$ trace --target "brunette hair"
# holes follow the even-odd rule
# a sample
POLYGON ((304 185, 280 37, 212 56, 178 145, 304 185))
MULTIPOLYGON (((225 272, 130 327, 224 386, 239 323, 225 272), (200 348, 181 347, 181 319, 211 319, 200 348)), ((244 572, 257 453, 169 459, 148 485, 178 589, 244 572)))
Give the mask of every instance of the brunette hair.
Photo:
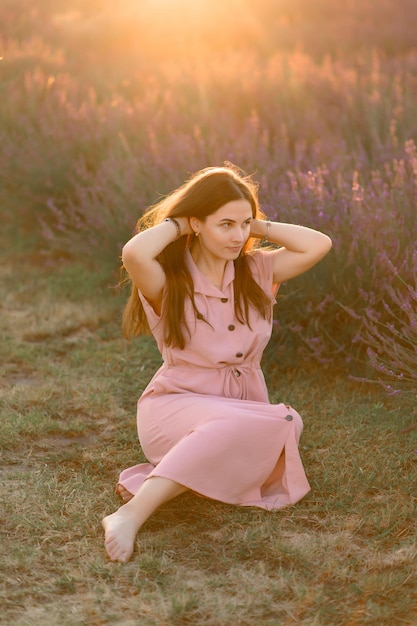
MULTIPOLYGON (((136 228, 136 233, 160 223, 167 217, 196 217, 202 222, 226 203, 236 200, 245 199, 250 203, 252 210, 252 217, 258 219, 266 219, 259 207, 257 195, 257 184, 233 165, 229 164, 223 167, 208 167, 194 174, 180 187, 151 207, 139 218, 136 228)), ((186 342, 184 330, 188 330, 183 318, 185 298, 190 298, 196 315, 198 311, 194 301, 193 281, 185 260, 185 251, 190 242, 191 235, 181 237, 167 246, 157 257, 166 275, 166 290, 161 320, 164 325, 164 339, 167 345, 184 349, 186 342)), ((235 295, 235 313, 238 320, 249 325, 249 305, 253 306, 266 320, 271 314, 271 300, 253 278, 246 255, 255 245, 254 239, 249 237, 238 258, 234 261, 235 269, 234 291, 235 295)), ((149 327, 145 313, 136 288, 132 282, 130 295, 124 311, 122 326, 124 335, 128 338, 132 335, 149 334, 149 327)))

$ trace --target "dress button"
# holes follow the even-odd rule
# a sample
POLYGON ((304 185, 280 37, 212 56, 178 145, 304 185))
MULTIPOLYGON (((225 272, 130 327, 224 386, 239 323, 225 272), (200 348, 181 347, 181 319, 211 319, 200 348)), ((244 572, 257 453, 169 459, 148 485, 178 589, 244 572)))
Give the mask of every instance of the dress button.
POLYGON ((221 298, 221 302, 223 303, 227 303, 228 302, 228 298, 221 298))
POLYGON ((238 358, 239 358, 243 357, 243 353, 239 352, 234 355, 238 358))
POLYGON ((231 331, 235 330, 235 326, 233 325, 229 325, 228 328, 229 331, 231 331))
POLYGON ((240 374, 239 370, 234 370, 234 374, 236 377, 240 377, 241 373, 240 374))
POLYGON ((291 421, 293 420, 293 416, 289 414, 285 417, 286 422, 287 421, 291 421))

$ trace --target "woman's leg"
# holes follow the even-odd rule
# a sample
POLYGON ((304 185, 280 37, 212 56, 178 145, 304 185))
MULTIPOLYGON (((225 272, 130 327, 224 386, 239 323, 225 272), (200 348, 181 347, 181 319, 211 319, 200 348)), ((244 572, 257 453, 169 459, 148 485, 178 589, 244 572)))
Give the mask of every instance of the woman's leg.
POLYGON ((122 499, 125 504, 133 498, 133 494, 128 491, 123 485, 119 484, 117 484, 115 491, 116 494, 122 499))
POLYGON ((105 533, 105 548, 111 560, 123 562, 128 561, 133 552, 136 535, 142 525, 159 506, 186 491, 187 488, 169 479, 161 477, 151 477, 145 481, 139 490, 131 500, 122 506, 114 513, 103 518, 102 523, 105 533))

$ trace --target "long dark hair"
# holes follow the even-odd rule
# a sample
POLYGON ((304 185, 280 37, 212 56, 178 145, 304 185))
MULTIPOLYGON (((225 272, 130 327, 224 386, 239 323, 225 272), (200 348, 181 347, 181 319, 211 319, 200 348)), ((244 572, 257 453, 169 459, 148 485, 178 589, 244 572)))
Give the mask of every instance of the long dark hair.
MULTIPOLYGON (((240 172, 235 166, 228 164, 227 166, 206 168, 196 173, 180 187, 147 210, 137 222, 136 233, 160 223, 167 217, 197 217, 202 222, 226 203, 236 200, 245 199, 250 203, 252 210, 252 217, 256 219, 266 219, 259 207, 256 183, 249 177, 240 172)), ((191 235, 182 237, 168 245, 159 255, 157 259, 163 268, 166 276, 166 297, 162 314, 165 334, 164 338, 167 345, 183 349, 186 344, 183 315, 185 299, 190 297, 196 316, 198 312, 194 300, 193 281, 185 260, 185 250, 190 244, 191 235)), ((238 258, 234 261, 235 269, 234 291, 235 295, 235 313, 238 320, 249 325, 249 306, 252 305, 265 319, 271 316, 271 306, 270 299, 253 278, 248 262, 247 252, 255 247, 255 240, 249 237, 238 258)), ((125 337, 149 333, 149 327, 145 313, 136 288, 132 283, 130 296, 124 310, 122 327, 125 337)))

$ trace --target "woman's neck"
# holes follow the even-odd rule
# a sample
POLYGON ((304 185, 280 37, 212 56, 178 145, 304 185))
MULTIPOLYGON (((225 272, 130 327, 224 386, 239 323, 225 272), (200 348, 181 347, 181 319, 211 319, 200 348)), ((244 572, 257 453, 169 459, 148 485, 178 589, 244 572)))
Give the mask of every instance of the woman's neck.
POLYGON ((208 254, 198 246, 191 246, 190 252, 195 264, 204 276, 214 285, 221 290, 223 283, 224 274, 227 262, 223 259, 219 259, 208 254))

